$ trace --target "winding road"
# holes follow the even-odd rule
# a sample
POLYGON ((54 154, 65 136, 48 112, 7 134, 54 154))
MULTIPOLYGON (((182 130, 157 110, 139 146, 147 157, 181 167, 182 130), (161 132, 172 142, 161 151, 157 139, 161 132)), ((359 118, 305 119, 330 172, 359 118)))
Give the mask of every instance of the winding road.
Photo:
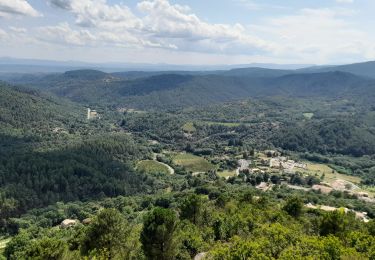
POLYGON ((167 167, 169 171, 169 172, 171 175, 175 174, 175 170, 170 166, 169 165, 159 161, 157 161, 157 155, 155 152, 153 155, 153 160, 167 167))

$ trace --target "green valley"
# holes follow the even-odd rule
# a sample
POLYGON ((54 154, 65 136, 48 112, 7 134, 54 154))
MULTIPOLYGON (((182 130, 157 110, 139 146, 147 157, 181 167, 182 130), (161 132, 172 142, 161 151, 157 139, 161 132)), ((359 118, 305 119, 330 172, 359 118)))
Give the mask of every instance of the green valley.
POLYGON ((0 86, 0 252, 6 259, 193 259, 198 256, 208 259, 277 259, 304 258, 345 259, 370 259, 374 257, 375 242, 374 237, 375 200, 374 195, 375 153, 374 108, 369 100, 375 89, 374 80, 345 72, 316 72, 241 70, 192 73, 108 73, 92 70, 83 70, 18 78, 13 75, 8 77, 17 85, 3 82, 0 86), (159 249, 162 244, 168 248, 159 249))

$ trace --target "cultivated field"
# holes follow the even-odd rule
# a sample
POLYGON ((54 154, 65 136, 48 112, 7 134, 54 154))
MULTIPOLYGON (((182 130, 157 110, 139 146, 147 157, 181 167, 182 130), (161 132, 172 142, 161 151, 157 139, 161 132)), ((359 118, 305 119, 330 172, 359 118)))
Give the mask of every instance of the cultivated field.
POLYGON ((168 174, 170 173, 170 169, 165 165, 156 161, 150 160, 143 160, 145 161, 140 161, 137 165, 137 170, 152 174, 155 173, 163 173, 168 174))
POLYGON ((307 164, 307 170, 311 173, 316 173, 320 176, 319 177, 323 174, 324 174, 324 181, 330 183, 331 183, 339 179, 354 183, 354 184, 358 184, 362 181, 359 177, 347 175, 342 174, 338 173, 328 166, 324 164, 308 163, 307 164))
POLYGON ((187 171, 196 172, 206 172, 210 170, 215 169, 215 166, 203 158, 201 157, 190 154, 179 154, 175 156, 174 155, 173 161, 175 164, 180 165, 185 167, 187 171))

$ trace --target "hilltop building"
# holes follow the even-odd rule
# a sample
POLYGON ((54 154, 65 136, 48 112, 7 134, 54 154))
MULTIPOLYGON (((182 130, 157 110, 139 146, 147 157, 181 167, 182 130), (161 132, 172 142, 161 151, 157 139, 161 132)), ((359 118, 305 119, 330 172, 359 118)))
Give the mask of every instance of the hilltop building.
POLYGON ((87 119, 89 120, 93 119, 100 118, 96 110, 92 110, 89 108, 87 108, 87 119))

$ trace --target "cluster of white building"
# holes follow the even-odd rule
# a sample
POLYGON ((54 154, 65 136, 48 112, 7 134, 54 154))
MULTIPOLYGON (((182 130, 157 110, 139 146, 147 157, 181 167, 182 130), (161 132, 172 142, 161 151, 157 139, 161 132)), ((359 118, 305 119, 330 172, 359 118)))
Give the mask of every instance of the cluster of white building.
POLYGON ((287 171, 293 172, 296 169, 294 168, 306 169, 307 167, 307 165, 303 163, 299 163, 294 161, 295 160, 288 160, 288 158, 286 157, 277 157, 275 158, 271 158, 269 162, 269 167, 274 168, 278 168, 283 169, 287 171))

